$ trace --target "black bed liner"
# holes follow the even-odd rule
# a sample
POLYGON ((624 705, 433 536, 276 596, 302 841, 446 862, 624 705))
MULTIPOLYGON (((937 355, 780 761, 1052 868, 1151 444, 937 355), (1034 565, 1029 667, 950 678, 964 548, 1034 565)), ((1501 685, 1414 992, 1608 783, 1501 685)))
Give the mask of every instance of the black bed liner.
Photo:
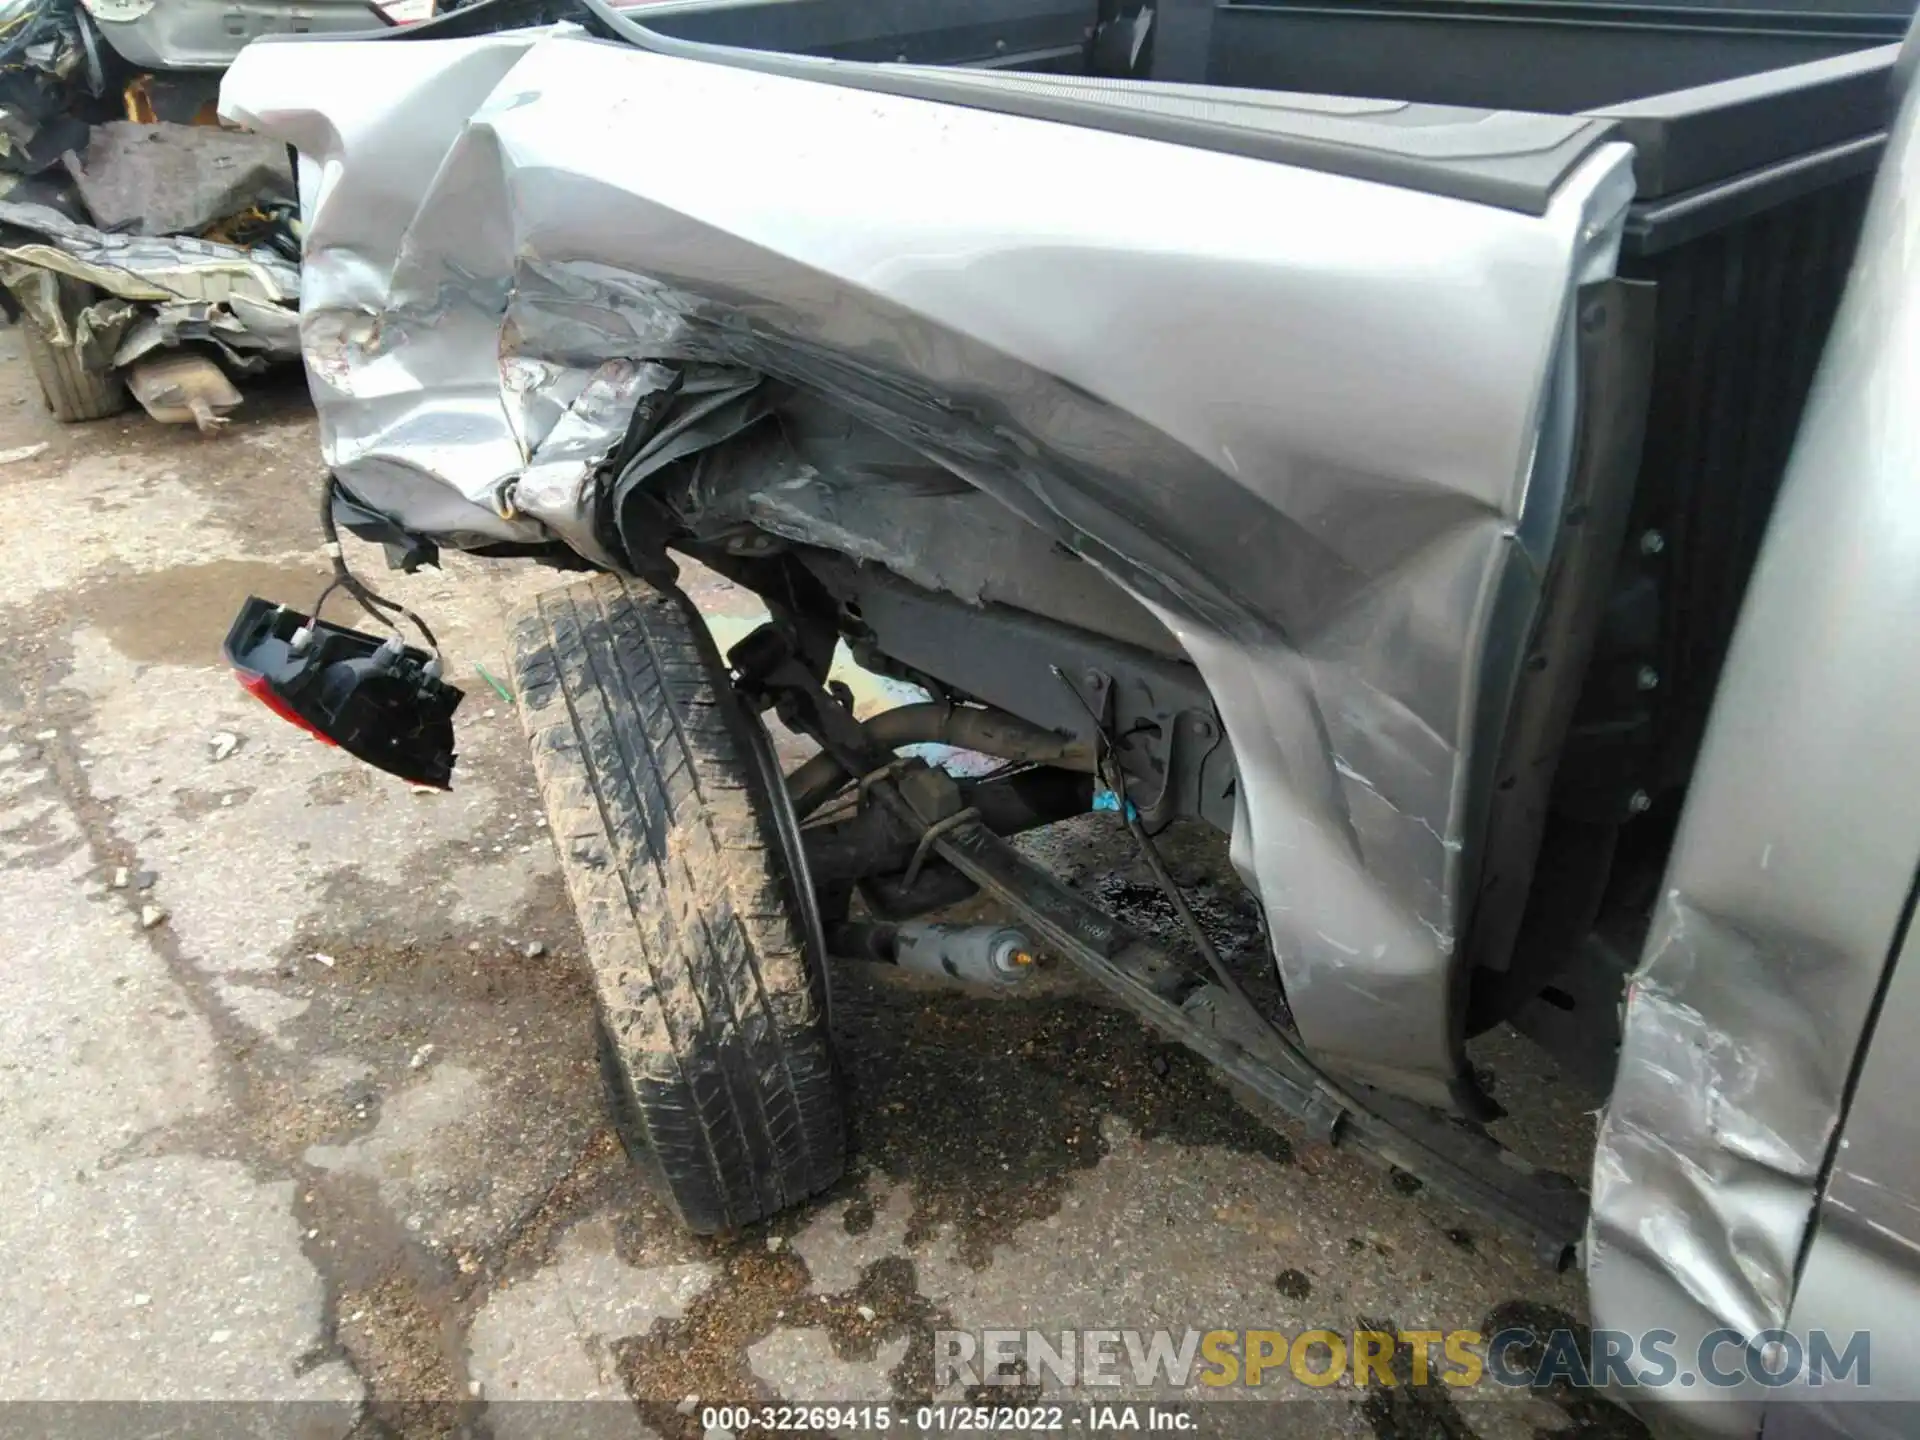
MULTIPOLYGON (((1059 25, 1063 12, 1036 13, 1034 4, 991 0, 985 5, 1010 11, 1004 22, 916 29, 922 48, 931 32, 951 44, 990 34, 988 53, 941 65, 878 63, 686 38, 668 32, 695 18, 703 35, 713 29, 742 42, 750 33, 758 46, 820 38, 818 0, 684 7, 668 4, 625 13, 596 0, 487 0, 430 22, 366 35, 299 36, 303 40, 372 38, 404 40, 467 36, 572 19, 604 38, 658 54, 1116 133, 1360 178, 1528 213, 1542 214, 1564 176, 1610 134, 1605 120, 1335 97, 1000 68, 1004 61, 1084 53, 1090 10, 1074 5, 1069 29, 1059 25)), ((897 28, 904 6, 895 0, 853 27, 835 31, 842 49, 905 44, 897 28)))
POLYGON ((1866 0, 1863 10, 1809 12, 1779 0, 1752 5, 1606 6, 1557 0, 1394 0, 1394 4, 1165 0, 1130 10, 1069 0, 686 0, 622 10, 598 0, 488 0, 419 25, 376 32, 395 41, 465 36, 572 20, 599 36, 660 54, 1120 133, 1359 178, 1539 215, 1570 170, 1609 137, 1633 142, 1639 210, 1629 244, 1648 251, 1712 223, 1723 200, 1738 214, 1762 197, 1819 186, 1871 168, 1882 140, 1896 46, 1908 0, 1866 0), (1123 74, 1104 74, 1095 32, 1116 23, 1135 27, 1123 74), (1689 81, 1679 90, 1634 96, 1650 79, 1689 81), (1783 62, 1758 74, 1737 73, 1760 57, 1783 62))

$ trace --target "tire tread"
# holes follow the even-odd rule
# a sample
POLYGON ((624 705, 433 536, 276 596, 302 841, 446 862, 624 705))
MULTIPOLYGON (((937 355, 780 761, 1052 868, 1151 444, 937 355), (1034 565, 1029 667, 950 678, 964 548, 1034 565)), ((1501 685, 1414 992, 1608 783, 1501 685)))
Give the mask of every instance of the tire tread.
POLYGON ((600 576, 545 592, 516 612, 512 626, 516 688, 556 846, 585 938, 609 1082, 622 1132, 636 1158, 656 1169, 681 1220, 700 1234, 745 1225, 801 1201, 836 1180, 844 1164, 845 1121, 826 1029, 824 991, 816 965, 808 965, 797 900, 743 727, 759 723, 735 702, 714 643, 686 597, 620 577, 600 576))

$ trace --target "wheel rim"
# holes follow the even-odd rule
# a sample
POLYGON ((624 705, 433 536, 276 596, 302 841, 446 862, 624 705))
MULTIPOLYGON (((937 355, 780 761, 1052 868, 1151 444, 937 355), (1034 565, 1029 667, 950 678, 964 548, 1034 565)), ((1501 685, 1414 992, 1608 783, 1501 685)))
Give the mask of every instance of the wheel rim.
POLYGON ((819 978, 827 1016, 831 1020, 832 1001, 823 924, 796 813, 769 734, 762 718, 744 705, 740 706, 747 720, 748 746, 766 800, 772 815, 777 838, 794 886, 810 971, 819 978))

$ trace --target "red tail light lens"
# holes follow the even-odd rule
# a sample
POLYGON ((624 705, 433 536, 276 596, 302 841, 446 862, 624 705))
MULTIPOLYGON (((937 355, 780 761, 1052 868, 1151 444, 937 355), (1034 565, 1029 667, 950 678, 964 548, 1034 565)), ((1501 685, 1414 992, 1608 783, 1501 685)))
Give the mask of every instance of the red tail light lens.
POLYGON ((302 716, 277 695, 266 677, 237 670, 236 675, 242 687, 276 714, 290 722, 316 739, 330 746, 337 746, 337 742, 302 716))

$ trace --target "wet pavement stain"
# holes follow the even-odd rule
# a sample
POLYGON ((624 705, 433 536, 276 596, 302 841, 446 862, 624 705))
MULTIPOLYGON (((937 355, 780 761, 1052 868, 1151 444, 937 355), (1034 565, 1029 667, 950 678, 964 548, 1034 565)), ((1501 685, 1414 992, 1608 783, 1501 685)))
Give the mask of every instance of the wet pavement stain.
MULTIPOLYGON (((535 1270, 548 1261, 559 1234, 583 1215, 612 1204, 637 1217, 649 1214, 602 1115, 589 1026, 590 1001, 581 967, 565 953, 533 961, 493 936, 454 928, 432 943, 369 944, 357 937, 310 932, 273 968, 227 978, 227 983, 307 1003, 269 1039, 243 1026, 231 1029, 222 1048, 231 1070, 231 1109, 139 1138, 130 1153, 224 1156, 297 1180, 296 1214, 308 1257, 326 1284, 322 1344, 314 1359, 344 1358, 365 1383, 370 1407, 356 1435, 444 1434, 457 1427, 466 1407, 463 1332, 467 1321, 500 1277, 535 1270), (317 1154, 353 1155, 381 1134, 390 1110, 447 1064, 471 1073, 485 1108, 422 1139, 437 1168, 422 1171, 403 1144, 367 1169, 315 1163, 317 1154), (511 1136, 518 1173, 509 1180, 478 1152, 511 1136), (315 1083, 319 1058, 349 1059, 358 1072, 330 1087, 315 1083), (469 1217, 444 1235, 421 1222, 469 1217)), ((539 933, 538 912, 515 929, 539 933)))
MULTIPOLYGON (((1477 1434, 1456 1397, 1471 1391, 1447 1385, 1436 1371, 1443 1360, 1437 1349, 1429 1354, 1427 1367, 1416 1365, 1412 1344, 1401 1342, 1389 1362, 1395 1383, 1386 1385, 1373 1375, 1358 1409, 1378 1440, 1476 1440, 1477 1434), (1413 1383, 1424 1369, 1428 1383, 1413 1383)), ((1531 1389, 1532 1396, 1557 1412, 1549 1422, 1532 1427, 1533 1440, 1649 1440, 1649 1433, 1638 1420, 1587 1391, 1578 1390, 1563 1381, 1531 1389)), ((1495 1307, 1481 1323, 1481 1333, 1489 1340, 1505 1329, 1525 1328, 1544 1338, 1556 1330, 1570 1331, 1584 1354, 1590 1343, 1590 1332, 1565 1313, 1533 1302, 1509 1301, 1495 1307)), ((1516 1345, 1512 1353, 1515 1366, 1538 1365, 1544 1350, 1539 1346, 1516 1345)), ((1359 1329, 1400 1334, 1394 1320, 1359 1316, 1359 1329)))
MULTIPOLYGON (((1638 1419, 1604 1399, 1598 1391, 1570 1383, 1566 1378, 1558 1378, 1532 1388, 1532 1394, 1560 1409, 1568 1424, 1535 1428, 1535 1440, 1649 1440, 1649 1431, 1638 1419)), ((1483 1320, 1481 1330, 1490 1340, 1504 1330, 1523 1329, 1539 1338, 1540 1344, 1515 1344, 1511 1351, 1513 1368, 1539 1367, 1546 1357, 1549 1338, 1559 1331, 1571 1336, 1571 1347, 1582 1358, 1593 1353, 1591 1329, 1558 1307, 1531 1300, 1511 1299, 1496 1305, 1483 1320)))
POLYGON ((839 1295, 808 1295, 810 1276, 804 1261, 790 1250, 768 1251, 766 1230, 758 1230, 729 1239, 706 1242, 707 1258, 720 1273, 678 1319, 658 1321, 647 1335, 619 1342, 614 1348, 620 1373, 641 1417, 666 1440, 697 1440, 704 1433, 697 1414, 681 1414, 680 1398, 698 1395, 701 1406, 733 1402, 771 1402, 780 1398, 751 1368, 746 1351, 781 1327, 824 1331, 836 1360, 871 1361, 885 1342, 906 1340, 906 1352, 889 1376, 897 1400, 926 1399, 933 1380, 933 1331, 951 1323, 945 1312, 919 1293, 915 1265, 907 1256, 887 1256, 864 1267, 857 1285, 839 1295))
POLYGON ((858 1236, 870 1232, 876 1220, 875 1207, 871 1199, 863 1196, 849 1202, 843 1214, 843 1228, 849 1236, 858 1236))
POLYGON ((1098 1164, 1108 1154, 1100 1119, 1118 1115, 1142 1138, 1170 1138, 1189 1145, 1215 1145, 1287 1164, 1293 1156, 1289 1140, 1242 1108, 1197 1056, 1163 1043, 1131 1014, 1070 997, 999 1000, 886 984, 849 964, 835 970, 834 1035, 851 1099, 854 1163, 910 1185, 915 1205, 906 1240, 917 1245, 951 1225, 962 1262, 981 1269, 1021 1225, 1056 1212, 1074 1175, 1098 1164))
MULTIPOLYGON (((1475 1440, 1475 1432, 1461 1412, 1452 1391, 1425 1366, 1417 1366, 1412 1344, 1399 1342, 1389 1363, 1395 1382, 1389 1386, 1375 1376, 1370 1376, 1367 1390, 1358 1408, 1377 1440, 1475 1440), (1426 1384, 1413 1383, 1425 1368, 1426 1384)), ((1400 1327, 1391 1319, 1360 1317, 1359 1328, 1398 1335, 1400 1327)), ((1439 1355, 1428 1356, 1428 1366, 1439 1360, 1439 1355)))
MULTIPOLYGON (((78 614, 101 628, 121 654, 133 662, 187 665, 221 665, 223 641, 244 599, 254 594, 306 612, 331 578, 317 555, 312 562, 273 563, 228 559, 146 573, 116 575, 85 584, 68 596, 78 614)), ((358 605, 335 596, 325 618, 350 626, 362 619, 358 605)))
POLYGON ((386 1434, 420 1436, 452 1433, 460 1416, 452 1404, 464 1396, 465 1380, 458 1367, 459 1349, 449 1345, 443 1322, 436 1315, 445 1308, 445 1298, 423 1291, 419 1277, 397 1267, 366 1289, 341 1291, 337 1300, 336 1334, 341 1348, 368 1384, 371 1404, 356 1429, 363 1436, 386 1434))
MULTIPOLYGON (((160 961, 188 1003, 178 1011, 184 1017, 189 1005, 211 1031, 228 1108, 150 1132, 135 1132, 101 1166, 104 1172, 132 1159, 178 1153, 237 1160, 258 1178, 307 1177, 288 1151, 286 1132, 269 1118, 273 1101, 285 1094, 297 1063, 238 1020, 209 975, 202 972, 170 926, 146 928, 142 941, 160 961)), ((101 872, 138 869, 138 858, 130 845, 113 832, 112 807, 94 797, 86 785, 86 768, 73 754, 71 737, 63 734, 47 745, 45 756, 69 810, 101 872)), ((395 1248, 390 1223, 375 1205, 332 1217, 350 1252, 367 1253, 395 1248)), ((295 1368, 308 1370, 343 1353, 336 1332, 338 1298, 345 1288, 320 1256, 309 1254, 326 1281, 321 1344, 298 1358, 295 1368)), ((310 1240, 315 1239, 315 1190, 309 1187, 295 1199, 294 1214, 310 1240)), ((133 907, 144 892, 131 889, 109 892, 104 903, 133 907)), ((351 1125, 351 1115, 335 1109, 333 1118, 351 1125)))
POLYGON ((1001 1362, 990 1375, 982 1375, 979 1382, 965 1387, 961 1394, 968 1405, 991 1407, 1033 1405, 1042 1399, 1042 1387, 1032 1376, 1024 1359, 1001 1362))

